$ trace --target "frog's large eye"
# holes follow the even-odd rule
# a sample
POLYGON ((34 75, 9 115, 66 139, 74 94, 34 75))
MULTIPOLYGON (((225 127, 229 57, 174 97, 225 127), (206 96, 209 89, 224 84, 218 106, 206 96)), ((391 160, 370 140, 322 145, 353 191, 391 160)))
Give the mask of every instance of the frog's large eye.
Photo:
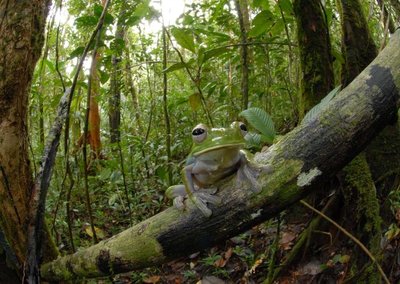
POLYGON ((243 136, 245 136, 248 132, 247 126, 242 122, 239 122, 239 127, 243 136))
POLYGON ((200 143, 206 139, 207 135, 207 129, 205 125, 201 124, 198 124, 192 131, 192 138, 194 142, 199 143, 200 143))

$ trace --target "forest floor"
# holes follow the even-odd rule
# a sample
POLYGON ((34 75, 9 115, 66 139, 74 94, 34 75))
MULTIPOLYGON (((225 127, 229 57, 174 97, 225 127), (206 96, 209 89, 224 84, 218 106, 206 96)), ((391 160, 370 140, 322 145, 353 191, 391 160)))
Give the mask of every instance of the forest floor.
MULTIPOLYGON (((309 234, 304 233, 315 216, 306 211, 294 212, 289 213, 282 213, 279 218, 272 219, 246 232, 210 249, 182 258, 170 262, 159 267, 118 275, 111 279, 96 280, 88 283, 173 283, 177 284, 184 283, 219 284, 226 283, 340 283, 347 282, 351 268, 351 260, 356 254, 358 250, 357 245, 333 226, 323 222, 309 234)), ((400 248, 399 235, 385 244, 384 251, 384 270, 390 272, 391 280, 400 278, 399 254, 400 248)))
MULTIPOLYGON (((360 283, 356 278, 366 270, 372 268, 373 273, 379 273, 370 258, 361 250, 357 244, 336 227, 299 203, 279 215, 259 225, 212 248, 183 257, 160 266, 118 275, 111 278, 89 280, 84 283, 155 283, 197 283, 206 284, 239 283, 247 284, 270 283, 360 283), (361 259, 365 265, 359 272, 353 268, 354 262, 361 259)), ((385 231, 381 239, 381 251, 377 258, 391 283, 400 283, 400 209, 394 220, 398 222, 385 231)), ((97 216, 97 220, 104 220, 99 226, 98 234, 102 240, 109 237, 130 226, 125 214, 117 214, 114 208, 109 207, 104 210, 96 210, 103 216, 97 216)), ((90 226, 81 226, 78 246, 90 246, 92 241, 90 226)), ((339 200, 327 213, 332 219, 344 221, 341 211, 342 205, 339 200)), ((321 208, 326 208, 333 193, 315 206, 321 208)), ((73 217, 80 220, 84 219, 84 210, 78 210, 73 217)), ((158 208, 159 211, 169 206, 167 203, 162 202, 158 208)), ((157 210, 153 211, 146 207, 147 215, 157 214, 157 210)), ((64 243, 67 250, 67 242, 60 239, 59 242, 64 243)))

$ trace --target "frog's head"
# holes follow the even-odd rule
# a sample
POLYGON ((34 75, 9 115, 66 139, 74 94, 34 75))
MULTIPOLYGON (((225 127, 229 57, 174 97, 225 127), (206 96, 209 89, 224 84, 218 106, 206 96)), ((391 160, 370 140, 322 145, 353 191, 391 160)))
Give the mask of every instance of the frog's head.
POLYGON ((206 125, 202 124, 197 125, 192 131, 193 146, 191 153, 194 157, 213 150, 224 148, 234 147, 239 148, 243 147, 245 143, 244 137, 247 133, 247 128, 244 123, 235 121, 227 128, 208 128, 206 125))

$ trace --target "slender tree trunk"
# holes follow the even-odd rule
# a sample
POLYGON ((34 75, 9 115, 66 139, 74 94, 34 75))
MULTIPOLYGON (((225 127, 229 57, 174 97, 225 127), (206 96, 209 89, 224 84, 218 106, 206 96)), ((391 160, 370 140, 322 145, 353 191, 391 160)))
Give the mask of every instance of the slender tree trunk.
POLYGON ((143 132, 143 127, 140 112, 140 106, 137 91, 133 82, 132 77, 131 62, 130 57, 129 50, 126 50, 125 54, 126 58, 126 63, 125 67, 126 71, 125 74, 125 84, 126 92, 127 92, 131 95, 132 99, 133 108, 136 120, 136 124, 139 131, 133 134, 142 134, 143 132))
MULTIPOLYGON (((167 167, 168 185, 172 185, 172 178, 171 157, 171 129, 168 108, 168 101, 167 97, 168 91, 167 77, 167 73, 163 71, 163 104, 164 116, 166 136, 166 141, 167 163, 167 167)), ((167 51, 168 47, 166 39, 166 29, 163 25, 162 35, 163 51, 163 69, 165 70, 167 67, 167 51)))
POLYGON ((339 0, 339 8, 341 16, 342 36, 342 52, 345 60, 342 66, 341 80, 343 87, 347 86, 377 55, 377 48, 370 34, 366 20, 366 19, 362 12, 362 8, 358 0, 348 0, 350 1, 339 0))
POLYGON ((249 28, 249 20, 248 5, 247 0, 235 0, 235 4, 238 15, 240 29, 241 47, 241 85, 242 105, 242 109, 247 109, 249 102, 249 64, 250 66, 249 58, 249 54, 247 42, 248 42, 247 35, 249 28))
MULTIPOLYGON (((24 263, 27 250, 26 228, 29 206, 30 194, 33 184, 28 151, 27 109, 28 103, 28 94, 34 68, 40 55, 44 40, 44 29, 50 0, 18 0, 1 0, 0 5, 0 198, 1 202, 0 221, 0 235, 2 236, 0 262, 4 262, 4 256, 7 256, 7 262, 16 273, 20 273, 24 263)), ((5 283, 12 280, 5 275, 6 278, 0 278, 0 282, 5 283)), ((1 271, 6 271, 7 267, 0 266, 0 277, 5 276, 1 271)))
POLYGON ((334 76, 333 71, 331 49, 329 31, 327 24, 323 7, 320 0, 295 0, 293 4, 297 23, 297 36, 299 44, 301 69, 300 108, 300 119, 307 112, 332 90, 334 86, 334 76))
POLYGON ((100 117, 99 106, 98 101, 100 93, 100 82, 97 67, 97 63, 100 58, 99 52, 94 59, 96 60, 92 60, 92 65, 90 69, 91 75, 90 73, 91 79, 91 89, 89 115, 89 126, 87 136, 87 141, 90 146, 91 150, 91 156, 94 160, 99 158, 101 153, 100 123, 100 117))
MULTIPOLYGON (((115 46, 114 55, 112 55, 112 72, 110 84, 110 89, 111 89, 109 101, 109 114, 110 136, 110 142, 115 143, 120 141, 120 126, 121 118, 120 105, 121 97, 122 73, 120 69, 121 65, 122 50, 120 46, 115 46)), ((115 35, 115 42, 123 40, 125 32, 122 21, 118 21, 116 30, 115 35)), ((119 19, 125 14, 124 6, 119 14, 119 19)))
MULTIPOLYGON (((91 156, 94 160, 100 158, 101 154, 100 121, 101 121, 98 101, 100 94, 100 82, 98 69, 97 65, 99 60, 101 57, 101 53, 96 49, 96 56, 92 57, 92 61, 90 70, 91 86, 90 100, 89 113, 89 124, 87 136, 87 141, 90 146, 91 150, 91 156)), ((105 4, 105 0, 101 0, 103 8, 105 4)))

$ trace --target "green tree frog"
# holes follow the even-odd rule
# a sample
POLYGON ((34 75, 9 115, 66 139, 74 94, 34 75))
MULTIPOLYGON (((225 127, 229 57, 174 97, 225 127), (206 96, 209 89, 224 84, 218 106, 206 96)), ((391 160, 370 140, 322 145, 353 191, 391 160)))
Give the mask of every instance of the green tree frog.
POLYGON ((193 146, 182 172, 184 185, 175 185, 168 188, 166 192, 167 197, 173 199, 174 206, 180 209, 184 209, 184 201, 187 196, 201 211, 207 217, 211 216, 212 212, 207 206, 207 203, 216 204, 220 203, 220 198, 214 195, 217 190, 213 185, 217 182, 237 172, 238 179, 246 178, 251 183, 253 191, 260 191, 261 189, 256 180, 256 172, 254 168, 250 166, 247 153, 243 150, 245 142, 244 136, 247 134, 247 128, 245 124, 241 122, 234 122, 227 128, 210 128, 203 124, 197 125, 192 131, 193 146))

